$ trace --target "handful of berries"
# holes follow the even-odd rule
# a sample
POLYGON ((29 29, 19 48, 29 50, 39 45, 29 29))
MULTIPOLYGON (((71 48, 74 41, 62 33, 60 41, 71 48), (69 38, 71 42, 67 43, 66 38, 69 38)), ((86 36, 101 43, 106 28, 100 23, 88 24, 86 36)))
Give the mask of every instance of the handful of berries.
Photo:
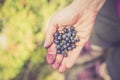
POLYGON ((67 52, 75 48, 76 46, 76 44, 75 43, 80 41, 79 37, 76 36, 77 32, 73 26, 72 26, 68 29, 69 28, 64 28, 61 32, 57 31, 55 32, 54 37, 54 43, 56 44, 57 54, 61 54, 65 57, 67 57, 67 52))

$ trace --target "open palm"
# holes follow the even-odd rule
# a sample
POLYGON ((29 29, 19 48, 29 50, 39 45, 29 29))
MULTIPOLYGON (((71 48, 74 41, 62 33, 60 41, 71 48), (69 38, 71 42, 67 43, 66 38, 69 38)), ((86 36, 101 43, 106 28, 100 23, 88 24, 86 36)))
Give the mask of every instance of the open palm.
POLYGON ((78 58, 81 51, 85 43, 86 43, 90 36, 93 29, 94 24, 97 13, 100 9, 102 6, 104 2, 101 2, 100 4, 94 7, 94 6, 93 4, 91 8, 91 6, 85 9, 86 8, 80 9, 75 6, 77 5, 72 4, 61 11, 60 11, 53 16, 50 21, 48 25, 47 31, 46 33, 46 37, 45 46, 48 50, 47 60, 49 64, 51 64, 54 69, 58 69, 61 72, 63 72, 69 68, 71 68, 75 62, 77 58, 78 58), (60 54, 56 54, 57 51, 55 43, 53 43, 54 39, 53 37, 54 33, 58 30, 61 30, 66 27, 71 27, 69 26, 74 26, 74 27, 77 32, 77 36, 80 38, 80 42, 76 43, 76 48, 71 51, 68 52, 68 56, 66 57, 62 57, 64 56, 60 54))

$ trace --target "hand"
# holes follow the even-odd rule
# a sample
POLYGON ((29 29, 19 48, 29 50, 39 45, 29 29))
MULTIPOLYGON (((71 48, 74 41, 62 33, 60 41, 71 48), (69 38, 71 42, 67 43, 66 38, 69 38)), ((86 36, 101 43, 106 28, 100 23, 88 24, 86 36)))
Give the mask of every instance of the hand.
POLYGON ((46 34, 46 38, 44 46, 48 49, 47 60, 48 63, 51 64, 54 69, 58 69, 61 72, 63 72, 72 67, 76 60, 78 58, 82 48, 89 38, 93 29, 94 24, 96 16, 98 12, 102 6, 104 4, 105 0, 83 0, 81 3, 80 0, 75 0, 74 2, 67 7, 61 11, 58 12, 51 18, 47 28, 46 34), (71 51, 70 50, 67 57, 62 57, 64 56, 60 54, 56 54, 56 46, 54 42, 53 44, 54 39, 53 37, 54 33, 58 30, 61 30, 66 27, 71 27, 69 26, 73 25, 77 31, 77 35, 79 36, 80 40, 81 41, 76 44, 76 48, 71 51))

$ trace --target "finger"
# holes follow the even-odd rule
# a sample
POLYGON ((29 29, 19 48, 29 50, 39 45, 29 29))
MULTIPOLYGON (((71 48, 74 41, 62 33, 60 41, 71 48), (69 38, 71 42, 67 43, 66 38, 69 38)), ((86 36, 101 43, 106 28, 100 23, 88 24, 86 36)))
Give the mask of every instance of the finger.
POLYGON ((66 65, 66 57, 64 57, 61 63, 59 68, 59 72, 65 72, 67 70, 66 65))
POLYGON ((51 47, 50 46, 53 42, 54 36, 53 36, 57 29, 57 25, 55 20, 53 19, 48 23, 46 33, 46 37, 44 45, 44 47, 49 48, 47 47, 51 47))
POLYGON ((80 51, 81 51, 83 46, 79 46, 77 47, 73 50, 72 51, 72 52, 68 54, 70 54, 66 60, 66 68, 71 68, 75 62, 78 57, 79 57, 80 53, 80 51))
POLYGON ((59 54, 57 54, 55 62, 52 64, 53 69, 58 69, 62 61, 63 57, 63 55, 59 54))
POLYGON ((51 64, 55 61, 56 57, 56 45, 54 43, 48 48, 47 61, 50 65, 51 64))
POLYGON ((67 57, 63 57, 65 58, 63 59, 61 64, 59 68, 59 72, 65 72, 67 69, 72 67, 76 60, 79 56, 80 55, 80 51, 81 51, 83 47, 85 42, 82 40, 79 46, 77 46, 74 50, 70 51, 69 52, 67 57))

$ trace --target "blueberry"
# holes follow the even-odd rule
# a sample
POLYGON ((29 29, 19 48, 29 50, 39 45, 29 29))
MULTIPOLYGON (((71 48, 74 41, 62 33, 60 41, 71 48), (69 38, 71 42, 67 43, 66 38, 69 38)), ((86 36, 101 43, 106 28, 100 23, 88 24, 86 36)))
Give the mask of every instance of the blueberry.
POLYGON ((68 32, 67 35, 69 38, 71 36, 71 32, 68 32))
POLYGON ((54 40, 58 40, 58 36, 57 38, 55 35, 54 40))
POLYGON ((57 39, 60 40, 63 38, 60 36, 58 36, 57 39))
POLYGON ((59 34, 59 33, 58 30, 54 35, 56 38, 59 34))
POLYGON ((62 51, 65 49, 63 46, 59 49, 62 51))
POLYGON ((65 45, 63 45, 63 48, 66 49, 68 47, 65 45))
POLYGON ((80 40, 81 39, 77 38, 76 37, 77 32, 73 26, 72 26, 68 29, 69 28, 64 28, 61 34, 59 31, 56 31, 55 35, 54 33, 54 42, 56 45, 58 55, 59 54, 62 54, 65 58, 67 55, 67 51, 69 51, 75 48, 76 47, 75 42, 79 42, 80 40))
POLYGON ((72 43, 76 43, 75 42, 74 38, 73 40, 71 40, 72 43))
POLYGON ((61 48, 63 45, 62 41, 59 45, 61 48))
POLYGON ((69 30, 66 28, 64 28, 64 33, 67 33, 69 30))
POLYGON ((63 50, 65 51, 66 52, 67 52, 67 48, 63 50))
POLYGON ((71 44, 67 43, 66 42, 66 46, 69 46, 71 44))
POLYGON ((71 43, 71 40, 69 40, 68 43, 71 43))
POLYGON ((61 50, 61 54, 65 54, 65 53, 64 49, 62 52, 61 50))
POLYGON ((59 46, 61 45, 58 45, 56 47, 58 51, 61 47, 59 46))
POLYGON ((71 36, 70 39, 73 40, 74 40, 74 37, 71 36))
POLYGON ((70 28, 70 31, 74 31, 74 27, 72 25, 70 28))
POLYGON ((66 34, 63 34, 62 37, 64 40, 66 38, 66 34))
POLYGON ((61 54, 61 51, 59 50, 56 51, 58 52, 56 53, 61 54))
POLYGON ((73 49, 71 48, 73 47, 68 47, 67 49, 68 51, 73 49))
POLYGON ((81 40, 78 38, 77 37, 76 42, 79 42, 81 40))
POLYGON ((63 34, 64 33, 59 33, 59 36, 62 36, 63 34))
POLYGON ((74 44, 71 45, 73 49, 74 48, 77 46, 74 44))
POLYGON ((69 37, 66 37, 65 40, 68 41, 69 41, 69 37))
POLYGON ((76 33, 73 32, 72 35, 72 37, 76 38, 74 37, 76 37, 76 33))
POLYGON ((66 52, 62 55, 65 57, 67 57, 67 53, 66 52))
POLYGON ((58 44, 59 44, 59 41, 58 40, 54 40, 55 43, 58 44))
POLYGON ((75 34, 78 32, 76 30, 72 32, 75 34))

